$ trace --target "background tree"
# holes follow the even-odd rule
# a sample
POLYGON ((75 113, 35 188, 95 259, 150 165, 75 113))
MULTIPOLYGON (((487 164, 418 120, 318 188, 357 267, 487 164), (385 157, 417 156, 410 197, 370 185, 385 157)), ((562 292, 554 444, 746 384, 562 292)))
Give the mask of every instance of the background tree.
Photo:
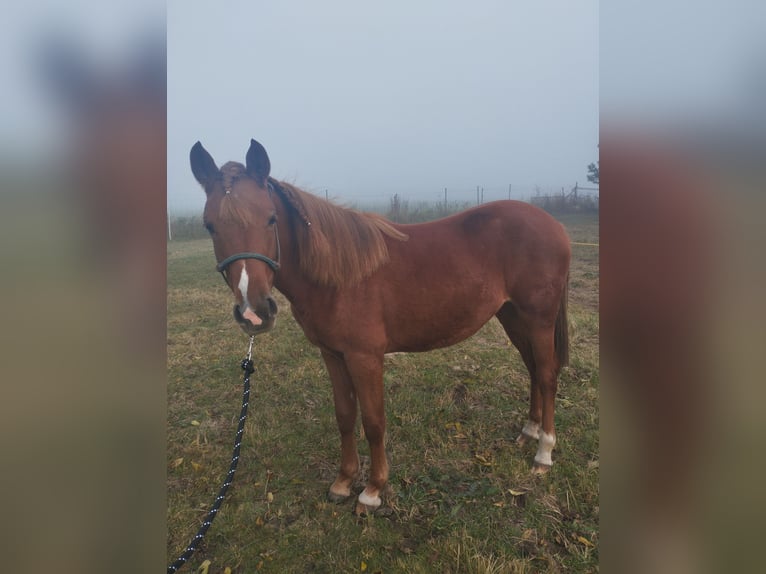
POLYGON ((588 173, 587 178, 588 181, 599 185, 599 162, 588 164, 587 169, 588 173))

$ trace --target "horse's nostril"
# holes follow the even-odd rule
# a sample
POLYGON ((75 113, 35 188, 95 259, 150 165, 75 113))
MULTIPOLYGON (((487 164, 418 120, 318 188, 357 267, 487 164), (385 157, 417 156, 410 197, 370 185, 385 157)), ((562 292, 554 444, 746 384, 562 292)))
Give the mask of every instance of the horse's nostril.
POLYGON ((268 297, 267 300, 271 316, 275 316, 278 312, 278 307, 276 302, 272 297, 268 297))

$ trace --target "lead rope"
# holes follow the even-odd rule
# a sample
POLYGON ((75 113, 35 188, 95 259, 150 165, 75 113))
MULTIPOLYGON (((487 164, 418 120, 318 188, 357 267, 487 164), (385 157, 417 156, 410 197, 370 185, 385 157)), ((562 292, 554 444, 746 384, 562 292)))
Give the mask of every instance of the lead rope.
POLYGON ((246 358, 242 360, 241 367, 244 372, 242 406, 236 435, 231 464, 226 478, 212 507, 206 516, 198 532, 180 557, 167 568, 167 573, 172 574, 182 567, 196 550, 216 516, 226 493, 233 480, 238 463, 241 444, 249 401, 250 385, 250 376, 254 371, 252 359, 252 350, 255 336, 251 336, 246 358))

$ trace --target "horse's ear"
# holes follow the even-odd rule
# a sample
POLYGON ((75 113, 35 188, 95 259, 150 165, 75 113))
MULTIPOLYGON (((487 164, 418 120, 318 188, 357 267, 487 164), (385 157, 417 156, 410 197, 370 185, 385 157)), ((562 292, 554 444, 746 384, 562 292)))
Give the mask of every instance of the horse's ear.
POLYGON ((198 140, 191 149, 190 154, 190 161, 193 174, 197 181, 204 187, 220 174, 219 170, 210 154, 204 148, 198 140))
POLYGON ((270 173, 270 162, 266 150, 260 143, 253 139, 251 139, 250 147, 246 155, 246 168, 248 175, 257 181, 261 186, 265 186, 268 177, 270 173))

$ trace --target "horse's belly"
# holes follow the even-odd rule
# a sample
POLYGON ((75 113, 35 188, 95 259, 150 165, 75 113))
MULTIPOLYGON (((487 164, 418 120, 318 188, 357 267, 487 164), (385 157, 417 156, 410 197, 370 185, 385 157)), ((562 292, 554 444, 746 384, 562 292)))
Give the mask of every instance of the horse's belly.
POLYGON ((478 310, 474 309, 470 315, 453 313, 447 310, 439 316, 426 318, 414 316, 410 317, 400 317, 398 321, 389 327, 388 333, 389 345, 387 352, 411 352, 426 351, 450 346, 459 343, 474 334, 495 315, 500 306, 478 310))

